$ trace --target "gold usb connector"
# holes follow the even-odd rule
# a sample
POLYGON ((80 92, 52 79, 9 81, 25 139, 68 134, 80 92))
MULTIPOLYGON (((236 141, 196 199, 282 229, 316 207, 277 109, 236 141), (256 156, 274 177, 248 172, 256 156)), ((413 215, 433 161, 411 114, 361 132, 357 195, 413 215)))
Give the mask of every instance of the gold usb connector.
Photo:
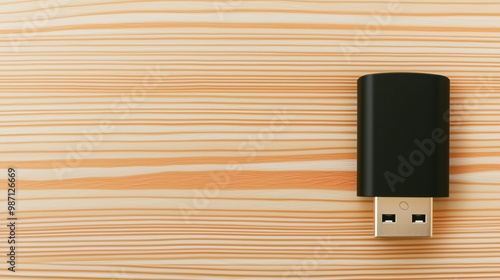
POLYGON ((375 197, 375 220, 375 237, 432 237, 432 223, 433 201, 432 197, 375 197))

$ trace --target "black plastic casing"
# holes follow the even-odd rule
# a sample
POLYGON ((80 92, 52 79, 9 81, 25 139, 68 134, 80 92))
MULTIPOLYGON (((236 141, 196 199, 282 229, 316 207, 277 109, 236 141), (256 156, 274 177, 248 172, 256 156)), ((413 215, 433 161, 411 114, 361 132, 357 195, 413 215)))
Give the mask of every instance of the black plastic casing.
POLYGON ((357 83, 358 87, 357 182, 357 196, 382 197, 449 197, 449 118, 450 82, 447 77, 439 75, 419 73, 379 73, 366 75, 359 78, 357 83))

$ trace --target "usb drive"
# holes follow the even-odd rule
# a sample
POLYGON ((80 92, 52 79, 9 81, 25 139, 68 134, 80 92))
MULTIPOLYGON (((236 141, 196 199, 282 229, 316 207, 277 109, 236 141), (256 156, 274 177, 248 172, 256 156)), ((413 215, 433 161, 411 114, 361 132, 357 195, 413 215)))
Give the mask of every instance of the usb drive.
POLYGON ((449 197, 449 119, 450 81, 446 76, 420 73, 379 73, 362 76, 358 79, 357 190, 357 196, 374 197, 374 227, 375 237, 432 237, 433 197, 449 197))

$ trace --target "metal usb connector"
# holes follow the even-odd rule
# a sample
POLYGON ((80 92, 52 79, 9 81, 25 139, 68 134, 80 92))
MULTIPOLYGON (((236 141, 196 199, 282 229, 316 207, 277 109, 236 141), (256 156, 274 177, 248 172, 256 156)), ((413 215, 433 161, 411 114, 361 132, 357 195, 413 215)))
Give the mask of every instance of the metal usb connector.
POLYGON ((375 237, 432 237, 432 223, 433 201, 433 197, 375 197, 374 203, 375 207, 375 237))

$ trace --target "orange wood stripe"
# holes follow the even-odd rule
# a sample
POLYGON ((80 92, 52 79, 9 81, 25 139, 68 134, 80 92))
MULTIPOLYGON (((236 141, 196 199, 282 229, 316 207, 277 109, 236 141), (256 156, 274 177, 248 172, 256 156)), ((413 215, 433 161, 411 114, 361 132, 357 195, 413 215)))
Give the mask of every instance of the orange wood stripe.
MULTIPOLYGON (((249 157, 223 157, 196 157, 174 158, 150 158, 118 159, 87 159, 79 162, 79 167, 107 167, 130 166, 152 166, 175 165, 204 164, 225 164, 233 162, 244 163, 250 162, 255 163, 272 162, 303 161, 325 160, 346 159, 354 159, 356 155, 351 153, 349 154, 341 153, 337 154, 331 153, 324 153, 326 154, 308 155, 285 155, 277 157, 273 156, 261 156, 252 158, 249 162, 249 157)), ((57 161, 9 161, 11 162, 2 161, 0 164, 0 168, 8 168, 8 166, 21 166, 24 168, 35 169, 44 169, 48 166, 52 166, 57 161)))
POLYGON ((212 184, 217 184, 218 180, 225 180, 228 178, 229 183, 223 184, 227 181, 222 181, 221 189, 265 189, 269 188, 276 189, 302 189, 305 185, 312 189, 323 189, 354 190, 355 172, 331 172, 313 171, 289 172, 239 171, 229 172, 221 171, 219 172, 168 172, 146 175, 112 178, 97 178, 67 179, 61 182, 55 181, 37 181, 23 180, 22 188, 26 190, 55 189, 128 189, 139 189, 146 185, 148 189, 163 189, 167 188, 194 189, 202 189, 205 187, 212 187, 212 184), (192 178, 192 180, 187 180, 187 178, 192 178))

